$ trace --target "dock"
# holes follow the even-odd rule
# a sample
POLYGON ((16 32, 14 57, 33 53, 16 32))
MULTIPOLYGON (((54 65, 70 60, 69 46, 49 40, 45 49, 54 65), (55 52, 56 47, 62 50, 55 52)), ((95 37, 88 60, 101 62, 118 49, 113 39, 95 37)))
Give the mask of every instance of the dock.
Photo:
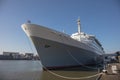
POLYGON ((103 73, 98 80, 120 80, 120 63, 109 63, 111 64, 107 64, 106 68, 107 72, 103 73))

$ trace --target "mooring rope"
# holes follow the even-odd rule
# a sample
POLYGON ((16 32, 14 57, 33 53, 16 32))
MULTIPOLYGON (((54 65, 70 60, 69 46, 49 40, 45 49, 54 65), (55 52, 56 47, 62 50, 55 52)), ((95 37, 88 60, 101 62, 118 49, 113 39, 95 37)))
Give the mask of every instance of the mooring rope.
POLYGON ((45 67, 43 66, 48 72, 55 76, 65 79, 70 79, 68 80, 73 79, 74 80, 87 79, 92 78, 98 76, 99 76, 103 73, 98 73, 94 75, 82 77, 73 77, 63 76, 49 70, 45 67))

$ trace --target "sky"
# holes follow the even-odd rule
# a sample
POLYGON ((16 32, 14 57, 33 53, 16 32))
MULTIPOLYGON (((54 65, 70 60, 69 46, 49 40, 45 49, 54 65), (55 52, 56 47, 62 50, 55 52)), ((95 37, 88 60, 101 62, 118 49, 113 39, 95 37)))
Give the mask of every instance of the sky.
POLYGON ((62 32, 64 30, 67 34, 71 35, 71 34, 76 32, 77 30, 77 21, 78 17, 80 17, 81 23, 82 31, 89 34, 95 35, 96 37, 101 43, 106 53, 112 53, 118 51, 120 51, 120 1, 118 0, 0 0, 0 53, 4 52, 2 51, 19 52, 23 53, 27 52, 31 52, 33 53, 36 51, 34 47, 31 43, 26 35, 21 28, 21 26, 22 24, 27 22, 27 20, 31 20, 32 23, 42 25, 62 32))

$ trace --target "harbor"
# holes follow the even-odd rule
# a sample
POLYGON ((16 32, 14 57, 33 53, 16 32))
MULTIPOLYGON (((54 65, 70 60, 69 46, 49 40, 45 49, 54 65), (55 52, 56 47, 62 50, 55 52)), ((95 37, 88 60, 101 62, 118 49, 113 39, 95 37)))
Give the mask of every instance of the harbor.
MULTIPOLYGON (((43 71, 42 66, 40 62, 41 61, 37 61, 15 60, 10 61, 8 60, 0 60, 0 66, 1 64, 0 70, 1 74, 0 72, 0 80, 50 80, 48 79, 56 80, 120 80, 120 63, 111 63, 107 64, 106 68, 107 72, 103 72, 98 70, 99 69, 93 70, 95 69, 90 69, 83 67, 73 68, 58 70, 49 70, 52 72, 47 71, 43 71), (113 69, 112 70, 112 66, 116 66, 117 68, 113 69), (58 75, 51 74, 51 72, 55 73, 56 74, 58 75), (97 74, 99 75, 96 75, 97 74)), ((89 67, 92 68, 97 68, 95 67, 89 67)))
POLYGON ((120 35, 119 37, 120 31, 120 1, 116 0, 28 0, 0 0, 0 12, 1 10, 0 17, 0 80, 120 80, 120 35))

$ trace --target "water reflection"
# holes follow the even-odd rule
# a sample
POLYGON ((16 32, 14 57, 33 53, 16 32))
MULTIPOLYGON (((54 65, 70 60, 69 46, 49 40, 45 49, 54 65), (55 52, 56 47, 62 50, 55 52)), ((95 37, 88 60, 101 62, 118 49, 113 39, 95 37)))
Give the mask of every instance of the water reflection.
POLYGON ((11 60, 13 61, 6 60, 2 60, 4 61, 0 60, 0 80, 40 80, 41 76, 41 74, 42 70, 40 61, 17 61, 11 60))

